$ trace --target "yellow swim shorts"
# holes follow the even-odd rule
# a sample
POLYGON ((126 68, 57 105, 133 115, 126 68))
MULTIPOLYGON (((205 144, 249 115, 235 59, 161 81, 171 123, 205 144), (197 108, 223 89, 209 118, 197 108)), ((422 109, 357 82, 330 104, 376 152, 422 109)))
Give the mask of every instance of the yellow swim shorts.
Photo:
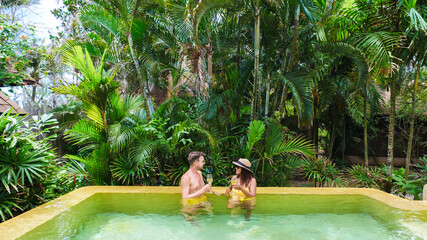
POLYGON ((182 199, 183 206, 184 205, 197 205, 203 202, 207 201, 207 197, 204 195, 201 197, 194 198, 188 199, 182 199))

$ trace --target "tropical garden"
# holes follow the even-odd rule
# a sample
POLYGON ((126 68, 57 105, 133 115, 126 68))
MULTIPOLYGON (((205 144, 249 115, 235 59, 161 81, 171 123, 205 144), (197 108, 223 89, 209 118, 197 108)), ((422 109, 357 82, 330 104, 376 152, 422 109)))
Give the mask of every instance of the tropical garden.
POLYGON ((372 187, 409 199, 421 200, 423 185, 427 183, 427 104, 427 3, 423 0, 170 0, 63 0, 63 5, 51 12, 62 22, 61 31, 50 36, 50 43, 43 46, 34 34, 35 27, 21 24, 14 14, 17 9, 31 6, 32 1, 0 1, 0 86, 24 89, 24 108, 31 114, 20 116, 6 110, 0 117, 0 216, 3 221, 80 187, 94 185, 178 186, 180 178, 189 167, 186 159, 190 151, 202 151, 207 154, 206 161, 213 169, 214 186, 227 186, 233 171, 230 163, 239 158, 248 158, 253 164, 253 170, 259 186, 372 187), (373 161, 382 154, 370 143, 383 135, 384 163, 373 161), (357 153, 362 161, 357 165, 345 157, 350 151, 357 153), (396 154, 406 159, 403 166, 395 167, 396 154), (28 77, 37 83, 31 86, 24 85, 28 77))

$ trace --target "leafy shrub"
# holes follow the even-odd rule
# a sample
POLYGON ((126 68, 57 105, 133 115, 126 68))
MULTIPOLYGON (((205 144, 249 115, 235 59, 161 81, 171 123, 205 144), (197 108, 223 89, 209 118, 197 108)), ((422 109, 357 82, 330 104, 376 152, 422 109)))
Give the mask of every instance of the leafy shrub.
POLYGON ((410 195, 414 196, 414 200, 418 200, 422 199, 423 185, 425 184, 425 180, 422 178, 416 178, 416 175, 409 175, 407 180, 406 178, 405 180, 405 171, 404 167, 399 169, 393 169, 393 173, 392 177, 393 183, 393 191, 396 195, 407 198, 409 194, 410 195))
POLYGON ((12 216, 17 212, 30 209, 45 201, 45 187, 43 186, 47 175, 47 171, 55 156, 49 141, 56 136, 54 135, 45 136, 55 127, 56 121, 52 119, 52 115, 43 115, 39 118, 34 115, 30 121, 24 121, 25 117, 21 117, 17 115, 13 115, 11 110, 0 115, 0 176, 0 215, 3 221, 12 216))
POLYGON ((323 187, 328 186, 333 187, 331 186, 341 185, 342 181, 340 175, 340 171, 336 168, 334 163, 326 157, 316 158, 304 160, 303 169, 305 175, 309 180, 313 180, 316 186, 323 187))
POLYGON ((384 190, 384 185, 386 180, 386 176, 383 172, 381 168, 373 167, 366 167, 362 165, 354 165, 348 171, 350 175, 350 177, 354 179, 355 183, 356 186, 361 187, 378 188, 376 189, 384 190))

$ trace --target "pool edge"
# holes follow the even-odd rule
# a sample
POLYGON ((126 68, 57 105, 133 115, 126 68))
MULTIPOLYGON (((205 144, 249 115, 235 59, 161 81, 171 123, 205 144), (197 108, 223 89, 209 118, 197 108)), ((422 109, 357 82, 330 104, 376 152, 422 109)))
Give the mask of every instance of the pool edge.
MULTIPOLYGON (((20 237, 42 224, 93 195, 97 193, 180 193, 180 187, 158 187, 130 186, 88 186, 73 191, 51 201, 19 215, 11 219, 0 224, 1 240, 6 239, 15 239, 20 237), (37 214, 37 218, 33 217, 37 214)), ((306 187, 302 188, 292 187, 285 188, 281 187, 260 187, 256 189, 258 194, 292 194, 339 195, 363 195, 384 203, 392 207, 404 210, 423 211, 427 211, 427 201, 412 201, 404 199, 398 197, 381 191, 376 189, 366 188, 310 188, 306 187)), ((213 190, 221 193, 225 192, 226 187, 213 187, 213 190)))

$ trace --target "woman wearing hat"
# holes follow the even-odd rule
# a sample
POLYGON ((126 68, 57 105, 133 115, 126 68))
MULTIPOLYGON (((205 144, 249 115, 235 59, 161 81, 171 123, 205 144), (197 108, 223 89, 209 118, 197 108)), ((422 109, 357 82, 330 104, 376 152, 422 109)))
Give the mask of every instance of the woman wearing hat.
POLYGON ((256 179, 253 177, 251 169, 250 170, 251 165, 250 161, 246 159, 240 159, 236 162, 232 162, 236 165, 236 176, 233 177, 229 186, 224 195, 229 195, 231 196, 228 202, 227 208, 232 208, 238 206, 240 206, 249 210, 252 209, 255 203, 256 189, 257 188, 256 179))

